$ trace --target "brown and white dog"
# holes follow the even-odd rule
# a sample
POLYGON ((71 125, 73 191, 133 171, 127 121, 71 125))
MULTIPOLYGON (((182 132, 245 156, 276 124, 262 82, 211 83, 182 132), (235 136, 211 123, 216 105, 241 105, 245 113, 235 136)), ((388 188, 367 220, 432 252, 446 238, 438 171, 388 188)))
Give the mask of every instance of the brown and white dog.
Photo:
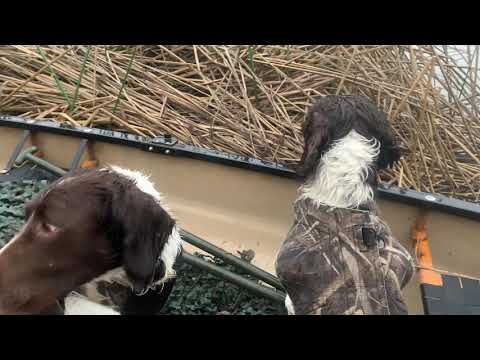
POLYGON ((358 96, 326 96, 318 100, 309 111, 303 130, 304 138, 304 151, 297 172, 306 179, 301 187, 299 196, 294 205, 294 222, 276 258, 276 271, 287 292, 286 305, 289 314, 406 314, 407 310, 401 291, 412 278, 414 271, 413 259, 407 251, 393 236, 388 226, 383 220, 376 205, 374 196, 377 185, 377 172, 394 164, 401 156, 385 113, 381 112, 366 98, 358 96))
POLYGON ((175 274, 174 264, 182 248, 182 241, 175 221, 154 185, 142 173, 115 167, 106 167, 101 169, 85 170, 64 177, 54 183, 40 196, 26 205, 26 218, 24 226, 6 246, 0 250, 0 314, 36 314, 48 312, 59 301, 75 290, 94 301, 110 305, 112 301, 105 301, 108 295, 103 294, 103 299, 95 298, 100 292, 96 291, 99 283, 107 284, 116 283, 129 288, 130 296, 116 309, 103 311, 77 294, 73 294, 65 300, 66 314, 85 313, 146 313, 157 310, 160 300, 164 303, 171 289, 175 274), (152 301, 151 296, 155 297, 157 301, 152 301))

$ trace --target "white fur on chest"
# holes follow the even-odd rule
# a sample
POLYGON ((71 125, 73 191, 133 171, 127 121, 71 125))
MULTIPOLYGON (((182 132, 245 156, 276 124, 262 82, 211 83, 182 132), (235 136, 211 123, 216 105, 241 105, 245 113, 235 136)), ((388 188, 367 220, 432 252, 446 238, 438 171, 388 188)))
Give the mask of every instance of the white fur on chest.
POLYGON ((372 188, 367 182, 369 168, 373 163, 378 155, 380 150, 380 143, 375 139, 369 140, 352 130, 349 134, 335 143, 330 150, 323 155, 317 167, 316 173, 311 181, 304 185, 300 188, 301 198, 309 198, 319 205, 321 204, 341 208, 355 208, 362 204, 373 200, 374 193, 372 188))
POLYGON ((64 315, 120 315, 119 313, 108 307, 97 303, 77 293, 73 292, 65 298, 65 308, 64 315))

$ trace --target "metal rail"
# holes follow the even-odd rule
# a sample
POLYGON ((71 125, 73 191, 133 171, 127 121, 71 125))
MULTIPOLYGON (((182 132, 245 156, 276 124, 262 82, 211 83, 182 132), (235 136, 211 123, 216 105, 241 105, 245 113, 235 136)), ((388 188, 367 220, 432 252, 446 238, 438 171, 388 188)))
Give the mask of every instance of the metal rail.
POLYGON ((228 252, 184 230, 181 230, 181 235, 183 240, 188 243, 224 261, 224 262, 234 266, 242 270, 252 276, 268 284, 281 291, 285 290, 278 278, 267 272, 228 252))
POLYGON ((239 275, 222 268, 210 262, 204 260, 187 252, 183 251, 181 256, 182 260, 191 265, 207 271, 220 277, 249 291, 254 294, 268 299, 281 304, 284 304, 285 298, 285 294, 265 286, 258 284, 239 275))

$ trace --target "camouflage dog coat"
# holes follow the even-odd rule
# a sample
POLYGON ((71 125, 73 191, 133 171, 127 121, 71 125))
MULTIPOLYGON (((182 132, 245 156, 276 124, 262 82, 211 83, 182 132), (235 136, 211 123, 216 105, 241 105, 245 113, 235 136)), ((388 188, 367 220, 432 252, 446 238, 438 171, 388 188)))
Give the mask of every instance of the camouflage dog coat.
POLYGON ((407 250, 392 236, 390 228, 379 216, 378 210, 374 203, 367 204, 362 210, 337 208, 322 206, 317 207, 308 199, 298 199, 294 205, 295 215, 294 224, 282 245, 276 260, 276 271, 292 302, 296 315, 377 314, 407 314, 407 309, 401 291, 414 275, 414 262, 407 250))

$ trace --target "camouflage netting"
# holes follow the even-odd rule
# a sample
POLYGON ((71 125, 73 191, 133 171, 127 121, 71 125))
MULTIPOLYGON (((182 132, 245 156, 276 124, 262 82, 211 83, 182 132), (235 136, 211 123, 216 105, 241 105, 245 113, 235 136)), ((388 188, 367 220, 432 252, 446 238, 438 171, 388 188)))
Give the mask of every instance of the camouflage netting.
POLYGON ((46 183, 42 182, 28 181, 24 181, 20 183, 16 182, 0 182, 0 247, 3 247, 13 236, 24 223, 24 204, 46 188, 46 183))
POLYGON ((437 193, 478 202, 480 187, 478 179, 480 172, 480 122, 478 116, 478 47, 465 46, 463 53, 451 47, 392 45, 358 46, 300 45, 222 46, 47 46, 0 46, 0 112, 37 118, 50 118, 76 126, 106 127, 151 137, 167 133, 177 137, 180 142, 290 165, 297 163, 302 150, 301 127, 306 110, 316 97, 327 94, 353 94, 367 96, 388 114, 405 153, 404 160, 394 169, 382 175, 382 182, 422 191, 437 193))
MULTIPOLYGON (((286 315, 286 311, 284 306, 261 297, 253 296, 251 293, 216 276, 185 263, 178 267, 178 278, 174 289, 164 310, 165 314, 191 315, 286 315)), ((233 266, 226 264, 220 259, 209 256, 194 254, 208 261, 212 262, 217 265, 251 280, 256 280, 252 277, 243 273, 233 266)))

